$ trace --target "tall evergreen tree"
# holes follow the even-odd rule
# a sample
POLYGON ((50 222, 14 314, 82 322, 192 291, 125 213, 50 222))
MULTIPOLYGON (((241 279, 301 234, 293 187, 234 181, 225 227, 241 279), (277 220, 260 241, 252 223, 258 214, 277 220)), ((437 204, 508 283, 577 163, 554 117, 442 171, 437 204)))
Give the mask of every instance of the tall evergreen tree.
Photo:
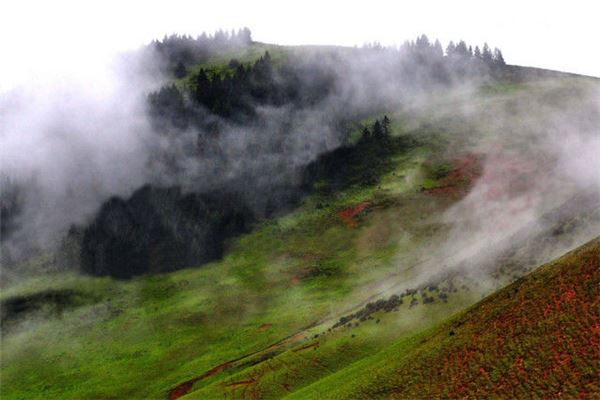
POLYGON ((382 137, 384 134, 383 128, 380 121, 378 120, 377 119, 373 125, 373 137, 378 138, 382 137))
POLYGON ((501 51, 496 47, 494 50, 493 59, 495 64, 501 66, 505 66, 506 64, 501 51))
POLYGON ((181 62, 178 62, 174 70, 174 76, 178 79, 180 79, 186 76, 187 72, 187 70, 184 63, 180 61, 181 62))
POLYGON ((433 55, 439 58, 443 57, 444 53, 440 41, 436 39, 436 40, 433 47, 433 55))
POLYGON ((453 41, 450 41, 446 49, 446 55, 449 57, 455 56, 454 55, 456 51, 456 46, 453 41))
POLYGON ((485 63, 490 64, 493 62, 493 56, 491 51, 487 43, 484 43, 484 45, 482 51, 482 59, 485 63))
POLYGON ((463 58, 468 58, 469 54, 468 53, 468 49, 466 44, 462 39, 456 46, 455 51, 457 55, 463 58))
POLYGON ((430 47, 430 43, 428 37, 424 34, 417 38, 416 43, 416 47, 420 49, 427 49, 430 47))
POLYGON ((384 115, 384 117, 382 121, 382 131, 385 136, 389 136, 390 134, 390 126, 391 122, 387 115, 384 115))

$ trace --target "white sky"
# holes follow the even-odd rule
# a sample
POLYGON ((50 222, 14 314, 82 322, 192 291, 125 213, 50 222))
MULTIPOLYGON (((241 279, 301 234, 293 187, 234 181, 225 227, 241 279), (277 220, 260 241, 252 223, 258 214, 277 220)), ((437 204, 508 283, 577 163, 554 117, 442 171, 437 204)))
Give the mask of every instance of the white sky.
POLYGON ((68 79, 73 74, 92 76, 114 52, 136 47, 151 40, 173 32, 193 34, 249 26, 255 40, 283 44, 322 44, 359 45, 377 40, 383 44, 399 44, 424 32, 431 39, 439 38, 445 46, 448 41, 463 39, 470 44, 488 43, 501 48, 508 63, 532 66, 600 76, 600 2, 596 0, 543 1, 531 0, 478 1, 474 0, 342 1, 309 0, 299 1, 219 1, 149 0, 143 1, 121 0, 88 1, 76 0, 0 0, 0 91, 21 82, 48 79, 68 79))

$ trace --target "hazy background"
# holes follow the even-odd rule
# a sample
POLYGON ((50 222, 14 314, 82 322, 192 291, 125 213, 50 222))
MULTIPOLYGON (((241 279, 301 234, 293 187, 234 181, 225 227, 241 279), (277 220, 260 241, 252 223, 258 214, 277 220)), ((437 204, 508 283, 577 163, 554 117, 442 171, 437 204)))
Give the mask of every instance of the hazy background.
POLYGON ((552 1, 473 1, 465 0, 447 1, 429 0, 414 2, 375 0, 369 2, 349 1, 232 1, 216 2, 177 0, 169 1, 93 1, 59 0, 50 2, 30 0, 10 0, 3 2, 0 17, 0 47, 2 55, 0 66, 0 92, 26 80, 59 79, 76 75, 83 78, 96 76, 116 50, 131 49, 165 34, 175 33, 196 35, 205 32, 249 26, 255 40, 283 44, 319 44, 356 45, 376 41, 389 45, 401 43, 422 33, 441 40, 445 46, 448 41, 464 39, 468 43, 482 43, 486 41, 505 50, 507 63, 600 76, 600 57, 597 51, 597 39, 600 35, 598 20, 600 4, 590 0, 552 1))

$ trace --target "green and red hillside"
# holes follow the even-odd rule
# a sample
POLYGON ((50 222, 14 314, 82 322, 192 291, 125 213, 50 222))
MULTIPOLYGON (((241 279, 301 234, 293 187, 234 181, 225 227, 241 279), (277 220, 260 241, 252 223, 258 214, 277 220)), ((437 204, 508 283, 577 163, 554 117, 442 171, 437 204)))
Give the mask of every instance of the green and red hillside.
MULTIPOLYGON (((367 398, 557 398, 591 398, 598 395, 600 378, 600 239, 597 239, 543 267, 496 293, 429 333, 413 339, 412 348, 406 353, 406 343, 395 344, 374 358, 382 359, 344 375, 345 384, 340 380, 341 389, 334 389, 335 385, 320 385, 318 389, 332 388, 332 397, 367 398)), ((316 387, 307 387, 303 393, 308 397, 316 393, 316 387)), ((326 390, 324 398, 329 398, 326 390)))
MULTIPOLYGON (((550 133, 561 139, 566 121, 573 132, 600 123, 600 116, 586 111, 597 106, 599 80, 509 66, 495 67, 503 76, 475 87, 445 86, 396 106, 369 101, 361 111, 335 107, 341 118, 331 129, 340 140, 338 145, 321 149, 297 171, 292 192, 284 179, 275 186, 272 177, 285 163, 251 173, 261 186, 251 186, 243 173, 230 182, 236 190, 191 193, 177 188, 142 187, 130 196, 109 200, 93 223, 64 239, 64 251, 90 267, 88 271, 60 266, 61 253, 44 253, 14 265, 19 277, 1 287, 0 398, 5 399, 229 399, 514 398, 599 397, 600 197, 592 182, 580 182, 559 171, 558 153, 548 151, 550 133), (90 247, 78 250, 79 234, 90 247)), ((293 131, 284 117, 275 137, 259 121, 264 110, 286 104, 292 109, 310 107, 322 88, 313 74, 300 83, 293 77, 306 77, 302 62, 280 71, 288 60, 352 58, 353 54, 373 55, 370 49, 290 47, 253 43, 247 47, 192 60, 154 96, 167 138, 190 131, 195 124, 207 129, 185 148, 218 163, 227 155, 212 135, 230 138, 277 138, 265 149, 252 140, 234 152, 252 161, 265 153, 285 162, 297 158, 319 126, 303 125, 293 131), (249 109, 227 90, 236 87, 236 70, 244 101, 258 97, 260 107, 249 109), (209 109, 222 119, 196 118, 209 109), (229 114, 239 107, 244 117, 237 121, 229 114), (263 88, 279 89, 263 99, 263 88), (245 129, 227 131, 231 123, 245 129)), ((173 69, 182 61, 164 49, 173 69)), ((330 114, 317 110, 327 124, 330 114)))

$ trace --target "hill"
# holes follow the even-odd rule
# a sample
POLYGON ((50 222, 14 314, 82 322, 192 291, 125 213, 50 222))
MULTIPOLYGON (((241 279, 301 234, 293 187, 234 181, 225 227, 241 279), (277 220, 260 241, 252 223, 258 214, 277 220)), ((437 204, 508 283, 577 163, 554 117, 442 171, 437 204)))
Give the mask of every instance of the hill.
POLYGON ((296 393, 292 398, 310 398, 318 395, 325 398, 522 398, 528 397, 545 398, 587 398, 599 394, 598 373, 600 366, 599 334, 600 300, 598 289, 600 282, 600 239, 596 239, 546 265, 485 299, 436 328, 408 340, 396 343, 377 354, 296 393))
MULTIPOLYGON (((113 260, 111 267, 86 275, 77 268, 61 267, 61 253, 46 252, 16 265, 20 276, 2 289, 2 355, 0 362, 2 399, 68 398, 87 399, 142 398, 280 398, 287 395, 310 399, 323 392, 329 397, 390 395, 401 387, 395 371, 405 372, 404 355, 421 368, 414 379, 428 376, 427 359, 442 363, 445 357, 458 356, 471 336, 486 342, 493 339, 477 318, 454 327, 447 317, 461 312, 551 260, 593 238, 600 232, 600 197, 593 183, 568 174, 574 157, 563 132, 593 132, 600 118, 594 111, 598 80, 504 66, 506 76, 482 82, 417 88, 396 104, 371 87, 373 97, 359 103, 318 103, 311 94, 327 69, 319 69, 313 82, 293 83, 306 73, 301 63, 285 73, 289 81, 262 72, 279 68, 285 59, 311 54, 321 61, 337 57, 338 48, 289 48, 254 43, 250 48, 217 55, 186 67, 187 75, 172 77, 161 95, 154 92, 163 142, 162 150, 182 150, 165 156, 172 172, 192 166, 200 191, 222 180, 219 174, 233 162, 235 175, 228 181, 237 191, 190 196, 183 180, 178 187, 144 186, 129 198, 109 200, 88 227, 87 237, 101 236, 103 247, 89 249, 90 260, 113 260), (243 103, 214 101, 226 95, 233 76, 223 81, 219 75, 236 71, 234 59, 243 64, 243 103), (190 89, 196 100, 184 96, 187 85, 200 75, 202 83, 190 89), (213 253, 194 254, 214 235, 213 253), (265 85, 281 95, 263 97, 265 85), (131 258, 146 261, 143 266, 128 262, 131 258), (293 180, 278 179, 292 170, 293 180), (206 83, 204 74, 219 76, 206 83), (296 190, 288 197, 289 181, 296 190), (201 104, 221 115, 218 119, 201 104), (216 226, 199 224, 208 219, 216 226), (219 231, 222 221, 232 222, 219 231), (205 155, 209 162, 196 164, 205 155), (444 338, 462 338, 448 343, 444 338)), ((497 301, 516 301, 525 316, 536 318, 537 290, 518 292, 514 299, 502 290, 497 301)), ((356 53, 371 55, 379 49, 342 49, 348 61, 356 53)), ((586 368, 590 366, 588 358, 572 358, 586 368)), ((489 365, 506 362, 498 352, 489 365)), ((86 233, 74 229, 74 242, 86 233)), ((353 100, 357 92, 339 91, 353 100)), ((83 254, 67 246, 60 251, 83 254)))

